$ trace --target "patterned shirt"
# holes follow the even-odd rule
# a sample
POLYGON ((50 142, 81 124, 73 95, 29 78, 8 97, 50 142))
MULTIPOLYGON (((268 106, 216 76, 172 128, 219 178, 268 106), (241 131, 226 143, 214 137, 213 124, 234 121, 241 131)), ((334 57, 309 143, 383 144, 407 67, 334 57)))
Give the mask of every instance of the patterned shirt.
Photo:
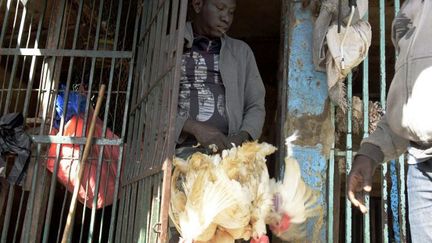
MULTIPOLYGON (((221 45, 221 39, 211 40, 199 36, 194 38, 193 44, 191 49, 185 49, 182 58, 180 88, 178 105, 180 114, 184 115, 188 114, 189 118, 201 122, 205 123, 218 129, 224 134, 228 134, 228 123, 225 108, 225 88, 221 78, 219 67, 219 60, 221 45)), ((196 144, 196 139, 190 137, 181 145, 192 145, 196 144)))

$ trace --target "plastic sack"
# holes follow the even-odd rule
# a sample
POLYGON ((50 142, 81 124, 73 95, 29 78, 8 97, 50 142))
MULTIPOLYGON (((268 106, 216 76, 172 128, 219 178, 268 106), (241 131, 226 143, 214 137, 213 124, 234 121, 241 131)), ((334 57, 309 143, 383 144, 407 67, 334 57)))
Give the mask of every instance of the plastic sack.
MULTIPOLYGON (((82 113, 84 113, 86 106, 86 97, 83 95, 75 91, 70 91, 69 94, 68 99, 68 103, 66 107, 66 111, 65 115, 64 112, 63 108, 65 99, 65 93, 62 91, 60 91, 57 96, 56 102, 55 104, 56 114, 53 126, 58 129, 59 128, 62 115, 64 114, 65 117, 65 123, 67 123, 74 115, 78 115, 82 113)), ((61 89, 65 89, 65 85, 62 85, 61 89)))
MULTIPOLYGON (((78 200, 89 208, 93 208, 93 198, 97 196, 97 209, 112 204, 114 199, 115 181, 119 156, 119 146, 107 145, 104 146, 98 195, 95 195, 97 167, 98 163, 98 157, 102 146, 93 144, 88 158, 85 162, 85 169, 82 177, 78 196, 78 200), (86 186, 88 182, 88 188, 86 194, 86 186)), ((58 173, 56 178, 71 192, 73 192, 76 181, 80 156, 80 146, 75 144, 63 144, 60 149, 58 173)), ((65 126, 63 136, 82 137, 82 131, 84 123, 83 117, 75 115, 71 117, 65 126)), ((49 156, 47 162, 47 169, 53 173, 55 163, 57 144, 51 143, 49 150, 49 156)), ((102 138, 103 121, 97 117, 93 138, 102 138)), ((112 139, 119 139, 111 130, 107 129, 105 138, 112 139)), ((88 119, 87 130, 90 126, 91 119, 88 119)))

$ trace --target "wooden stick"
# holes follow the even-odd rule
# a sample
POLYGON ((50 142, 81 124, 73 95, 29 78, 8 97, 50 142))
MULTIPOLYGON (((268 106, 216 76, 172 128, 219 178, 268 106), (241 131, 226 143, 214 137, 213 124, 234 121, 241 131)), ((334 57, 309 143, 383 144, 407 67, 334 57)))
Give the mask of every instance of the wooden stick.
POLYGON ((73 229, 72 224, 74 220, 77 202, 77 198, 81 182, 81 179, 84 171, 85 163, 89 154, 91 147, 92 140, 96 122, 98 114, 100 110, 104 96, 105 90, 105 84, 100 87, 96 106, 92 118, 88 134, 86 139, 86 143, 84 148, 84 152, 81 160, 79 164, 79 171, 75 182, 73 194, 71 201, 67 219, 61 243, 67 243, 70 234, 72 229, 73 229))

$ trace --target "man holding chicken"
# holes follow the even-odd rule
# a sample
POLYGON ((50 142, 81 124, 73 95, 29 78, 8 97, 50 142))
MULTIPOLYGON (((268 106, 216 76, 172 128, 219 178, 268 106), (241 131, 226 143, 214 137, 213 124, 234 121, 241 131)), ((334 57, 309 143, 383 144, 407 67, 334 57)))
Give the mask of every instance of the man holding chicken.
MULTIPOLYGON (((192 22, 186 23, 184 51, 183 51, 176 126, 176 156, 185 159, 195 152, 214 153, 229 148, 234 144, 239 145, 248 140, 257 140, 261 134, 265 116, 265 109, 264 105, 265 91, 252 51, 246 43, 232 38, 226 35, 232 23, 236 6, 236 0, 190 0, 193 18, 192 22)), ((178 233, 171 229, 172 235, 170 242, 178 242, 178 233)))
POLYGON ((219 152, 232 146, 232 144, 239 145, 248 140, 257 140, 261 134, 265 116, 265 109, 264 105, 265 91, 252 51, 246 43, 232 38, 226 35, 232 23, 236 4, 236 0, 192 0, 191 5, 194 15, 193 21, 186 24, 184 52, 182 59, 181 74, 176 127, 177 142, 176 156, 186 158, 196 151, 207 152, 219 152))

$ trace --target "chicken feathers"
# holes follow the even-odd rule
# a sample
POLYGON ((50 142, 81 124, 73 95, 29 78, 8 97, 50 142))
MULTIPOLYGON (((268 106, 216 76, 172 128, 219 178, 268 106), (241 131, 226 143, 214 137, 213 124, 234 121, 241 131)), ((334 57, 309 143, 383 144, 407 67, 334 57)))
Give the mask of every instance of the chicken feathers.
POLYGON ((292 152, 292 142, 297 138, 296 134, 286 139, 287 154, 285 160, 285 170, 284 179, 280 181, 270 179, 266 163, 266 157, 276 151, 275 147, 267 143, 247 142, 240 146, 223 151, 221 155, 208 155, 200 153, 195 153, 186 160, 175 158, 171 186, 170 216, 176 227, 182 236, 184 242, 204 243, 223 242, 232 243, 237 239, 250 240, 256 243, 269 242, 265 224, 269 224, 271 230, 279 238, 290 241, 300 239, 305 236, 305 225, 308 218, 323 214, 317 202, 318 196, 302 179, 300 167, 292 152))
POLYGON ((282 181, 270 180, 270 187, 272 191, 273 199, 273 207, 266 220, 267 223, 269 224, 273 234, 286 241, 298 240, 305 237, 305 223, 308 218, 318 216, 322 211, 317 201, 318 197, 317 193, 314 191, 302 180, 300 167, 297 161, 293 156, 292 146, 292 142, 296 140, 297 136, 296 133, 286 139, 286 143, 287 151, 285 159, 285 165, 284 178, 282 181))
POLYGON ((266 162, 266 157, 277 149, 268 143, 247 142, 238 147, 223 151, 222 155, 207 155, 200 153, 195 153, 186 161, 179 158, 174 158, 174 168, 171 185, 171 193, 170 216, 185 242, 212 242, 219 237, 225 241, 229 239, 243 239, 258 238, 266 234, 265 220, 272 207, 272 197, 269 186, 269 177, 266 162))

